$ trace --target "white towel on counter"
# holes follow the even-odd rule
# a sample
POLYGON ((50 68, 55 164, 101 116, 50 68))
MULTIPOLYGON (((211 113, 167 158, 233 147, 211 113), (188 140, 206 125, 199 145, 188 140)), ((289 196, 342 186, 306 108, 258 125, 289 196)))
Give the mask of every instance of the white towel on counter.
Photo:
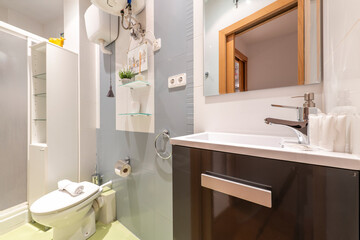
POLYGON ((353 107, 348 107, 337 107, 332 110, 329 114, 316 114, 318 115, 310 114, 309 116, 308 135, 309 137, 310 145, 319 147, 324 150, 329 151, 348 153, 356 154, 360 155, 360 115, 356 113, 358 111, 353 107))
POLYGON ((351 130, 349 135, 351 135, 350 138, 350 153, 360 156, 360 115, 356 115, 351 117, 351 130))
POLYGON ((80 195, 82 192, 83 194, 84 187, 82 184, 73 182, 69 180, 65 179, 58 182, 58 189, 60 190, 67 191, 70 195, 75 196, 73 197, 80 195))
POLYGON ((345 115, 338 115, 340 116, 336 116, 335 126, 336 134, 336 138, 335 138, 333 151, 336 152, 346 152, 346 146, 348 143, 347 136, 348 138, 347 129, 347 121, 348 117, 345 115))
POLYGON ((331 115, 326 115, 322 117, 322 120, 319 137, 319 147, 320 147, 327 151, 333 151, 334 149, 334 144, 336 136, 336 117, 331 115))
POLYGON ((310 114, 309 116, 308 133, 310 145, 317 146, 319 146, 319 138, 322 120, 324 114, 317 114, 319 115, 310 114))

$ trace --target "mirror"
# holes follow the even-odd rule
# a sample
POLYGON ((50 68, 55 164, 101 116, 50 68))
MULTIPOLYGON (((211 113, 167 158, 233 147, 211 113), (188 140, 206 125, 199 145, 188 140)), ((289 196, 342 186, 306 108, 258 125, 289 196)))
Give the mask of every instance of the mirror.
POLYGON ((204 46, 204 95, 209 96, 230 93, 291 86, 320 83, 322 79, 322 48, 321 23, 322 5, 321 0, 286 0, 268 1, 237 1, 237 6, 232 0, 204 0, 204 23, 205 27, 204 46))

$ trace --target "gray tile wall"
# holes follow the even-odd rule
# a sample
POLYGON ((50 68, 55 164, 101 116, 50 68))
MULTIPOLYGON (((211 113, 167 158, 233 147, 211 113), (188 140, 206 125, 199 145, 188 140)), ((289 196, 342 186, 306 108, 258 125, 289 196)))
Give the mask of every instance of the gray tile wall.
MULTIPOLYGON (((117 193, 117 219, 143 240, 166 240, 173 239, 172 234, 172 160, 163 160, 157 157, 154 150, 154 139, 156 134, 165 129, 169 129, 172 137, 193 133, 193 0, 180 1, 174 0, 155 0, 155 36, 162 39, 162 47, 160 51, 155 53, 155 134, 115 131, 115 99, 107 98, 106 96, 108 89, 110 73, 110 60, 113 69, 115 68, 114 55, 108 56, 101 55, 100 114, 100 127, 97 131, 97 139, 98 169, 100 173, 104 175, 104 180, 114 180, 113 186, 117 193), (113 173, 113 168, 116 161, 130 155, 133 172, 128 178, 122 179, 113 173), (167 86, 167 77, 177 74, 187 72, 187 86, 184 88, 169 90, 167 86)), ((111 49, 114 53, 114 44, 111 49)))

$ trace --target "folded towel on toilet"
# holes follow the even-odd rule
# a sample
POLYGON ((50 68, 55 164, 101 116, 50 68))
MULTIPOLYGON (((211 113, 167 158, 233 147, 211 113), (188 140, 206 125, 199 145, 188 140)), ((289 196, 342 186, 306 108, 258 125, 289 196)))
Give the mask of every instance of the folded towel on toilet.
POLYGON ((66 179, 65 179, 58 182, 58 189, 60 190, 67 191, 70 195, 74 196, 74 197, 79 195, 83 192, 84 186, 79 183, 76 183, 66 179))

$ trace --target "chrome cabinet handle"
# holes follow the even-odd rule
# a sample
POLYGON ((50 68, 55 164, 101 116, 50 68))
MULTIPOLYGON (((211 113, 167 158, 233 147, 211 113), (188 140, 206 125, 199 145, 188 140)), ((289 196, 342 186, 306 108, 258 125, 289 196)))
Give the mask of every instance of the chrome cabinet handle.
POLYGON ((245 184, 214 176, 207 174, 201 174, 201 186, 215 191, 219 192, 254 203, 270 208, 272 207, 272 191, 264 189, 245 184))

